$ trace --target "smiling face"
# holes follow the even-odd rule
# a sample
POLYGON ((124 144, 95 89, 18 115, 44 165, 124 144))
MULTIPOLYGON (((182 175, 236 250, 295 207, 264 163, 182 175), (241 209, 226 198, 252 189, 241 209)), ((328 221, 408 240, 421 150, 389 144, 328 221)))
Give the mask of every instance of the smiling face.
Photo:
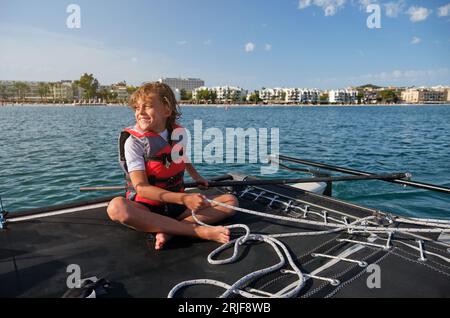
POLYGON ((170 109, 162 102, 157 94, 152 93, 137 101, 135 108, 135 115, 136 123, 139 129, 145 132, 149 132, 160 133, 166 129, 166 122, 171 113, 170 109))

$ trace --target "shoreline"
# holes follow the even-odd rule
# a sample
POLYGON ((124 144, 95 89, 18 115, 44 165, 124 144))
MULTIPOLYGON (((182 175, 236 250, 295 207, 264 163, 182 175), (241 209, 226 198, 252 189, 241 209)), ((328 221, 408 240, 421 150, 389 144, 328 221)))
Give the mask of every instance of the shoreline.
POLYGON ((429 104, 431 103, 423 104, 377 104, 323 104, 319 105, 297 104, 290 105, 282 104, 235 104, 231 105, 217 104, 178 104, 182 107, 200 107, 221 108, 254 107, 262 108, 267 107, 272 107, 295 108, 295 107, 300 108, 306 107, 309 108, 334 107, 394 107, 423 106, 450 106, 450 101, 447 103, 437 103, 429 104))
MULTIPOLYGON (((428 106, 450 106, 450 101, 447 103, 432 103, 410 104, 403 103, 399 104, 323 104, 318 105, 304 104, 230 104, 192 104, 182 103, 178 105, 181 107, 196 107, 219 108, 236 108, 243 107, 248 108, 253 107, 260 108, 269 107, 292 108, 304 108, 302 107, 310 108, 333 107, 405 107, 428 106)), ((5 103, 0 105, 0 107, 72 107, 129 107, 125 104, 69 104, 60 103, 62 104, 46 103, 5 103)))

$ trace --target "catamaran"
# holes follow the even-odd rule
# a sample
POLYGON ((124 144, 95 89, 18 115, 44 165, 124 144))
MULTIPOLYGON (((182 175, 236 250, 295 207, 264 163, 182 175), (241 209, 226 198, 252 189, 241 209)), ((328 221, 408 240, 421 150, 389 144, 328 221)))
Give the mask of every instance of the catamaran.
MULTIPOLYGON (((190 190, 207 194, 233 193, 240 199, 237 213, 223 224, 231 229, 232 241, 224 244, 176 236, 162 251, 155 251, 150 235, 126 228, 109 220, 106 210, 110 197, 72 204, 41 208, 29 211, 8 213, 2 209, 0 217, 0 297, 171 297, 276 298, 383 297, 450 297, 450 220, 406 217, 343 201, 332 196, 333 182, 356 182, 360 180, 376 180, 450 194, 450 188, 411 180, 409 173, 393 173, 377 174, 280 155, 277 163, 282 168, 311 175, 307 178, 287 179, 260 179, 237 172, 211 178, 208 190, 199 190, 196 184, 185 184, 190 190), (340 172, 339 176, 332 176, 329 172, 340 172)), ((113 190, 109 186, 81 190, 113 190)))

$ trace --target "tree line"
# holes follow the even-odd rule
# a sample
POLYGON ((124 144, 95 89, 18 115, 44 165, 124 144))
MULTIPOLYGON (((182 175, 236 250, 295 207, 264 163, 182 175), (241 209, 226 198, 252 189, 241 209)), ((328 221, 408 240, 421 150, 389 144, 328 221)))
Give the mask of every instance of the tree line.
MULTIPOLYGON (((118 102, 118 94, 110 89, 104 87, 100 87, 99 82, 94 76, 93 74, 84 73, 79 79, 71 83, 71 88, 72 98, 68 98, 74 100, 75 96, 79 99, 89 100, 96 99, 100 99, 109 102, 118 102)), ((3 83, 0 83, 0 97, 2 100, 6 100, 11 97, 22 101, 26 99, 31 90, 31 87, 28 83, 20 81, 14 81, 11 88, 3 83)), ((50 99, 55 100, 67 100, 67 98, 57 97, 56 90, 62 86, 61 82, 51 83, 53 82, 39 82, 37 85, 37 97, 39 97, 42 102, 50 99)), ((130 95, 138 88, 131 85, 127 85, 125 80, 117 85, 124 85, 128 94, 130 95)))

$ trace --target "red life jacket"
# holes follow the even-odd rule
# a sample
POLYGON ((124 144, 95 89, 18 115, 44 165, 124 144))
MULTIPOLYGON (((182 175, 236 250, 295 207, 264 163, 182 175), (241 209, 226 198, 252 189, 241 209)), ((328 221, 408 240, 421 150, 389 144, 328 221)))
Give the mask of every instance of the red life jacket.
MULTIPOLYGON (((146 199, 138 196, 132 184, 126 163, 124 150, 125 142, 128 138, 132 138, 143 146, 144 151, 145 171, 150 185, 153 185, 172 192, 184 192, 184 184, 183 180, 185 165, 184 161, 177 163, 172 161, 171 154, 173 149, 182 155, 183 151, 182 145, 171 140, 171 133, 169 130, 169 141, 164 140, 160 135, 152 132, 147 132, 143 133, 139 132, 132 126, 123 130, 120 135, 119 142, 119 159, 121 166, 125 173, 125 178, 127 182, 128 189, 126 193, 126 198, 138 202, 143 202, 152 205, 163 205, 164 202, 146 199)), ((182 127, 174 124, 173 129, 182 127)))

